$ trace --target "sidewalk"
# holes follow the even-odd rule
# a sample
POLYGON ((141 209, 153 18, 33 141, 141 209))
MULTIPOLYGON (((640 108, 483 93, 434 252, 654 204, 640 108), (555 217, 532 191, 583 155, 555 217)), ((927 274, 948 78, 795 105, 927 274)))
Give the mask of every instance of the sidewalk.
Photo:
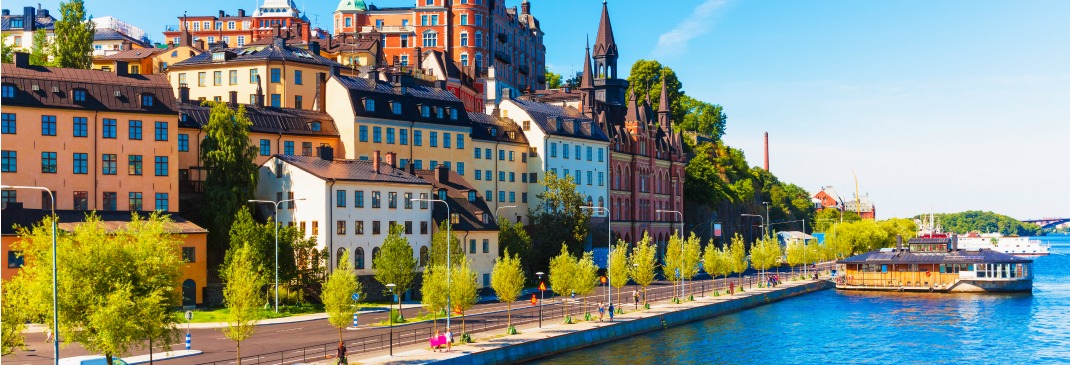
MULTIPOLYGON (((324 320, 329 316, 325 313, 313 313, 280 318, 266 319, 258 321, 256 325, 271 325, 293 323, 320 320, 324 320)), ((208 322, 204 323, 190 323, 189 328, 205 329, 218 328, 222 328, 227 326, 227 322, 208 322)), ((386 307, 370 307, 357 312, 359 314, 386 312, 386 307)), ((406 310, 416 308, 423 308, 419 303, 406 303, 402 302, 402 309, 406 310)), ((185 328, 184 323, 179 326, 185 328)))

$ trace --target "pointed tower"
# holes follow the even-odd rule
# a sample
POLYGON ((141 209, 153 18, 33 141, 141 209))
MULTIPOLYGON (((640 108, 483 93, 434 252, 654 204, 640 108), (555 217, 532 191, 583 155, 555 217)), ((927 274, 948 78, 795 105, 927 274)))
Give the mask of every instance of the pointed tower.
POLYGON ((591 66, 591 59, 589 41, 585 52, 583 69, 579 86, 582 96, 582 112, 591 118, 593 115, 593 91, 594 87, 591 66))
POLYGON ((617 62, 618 50, 613 34, 611 23, 606 2, 604 1, 593 55, 594 65, 594 75, 595 99, 611 106, 625 106, 625 91, 627 87, 627 81, 618 78, 617 62))
POLYGON ((671 104, 668 95, 666 82, 664 78, 662 78, 660 99, 659 100, 657 115, 658 123, 667 131, 671 131, 671 104))

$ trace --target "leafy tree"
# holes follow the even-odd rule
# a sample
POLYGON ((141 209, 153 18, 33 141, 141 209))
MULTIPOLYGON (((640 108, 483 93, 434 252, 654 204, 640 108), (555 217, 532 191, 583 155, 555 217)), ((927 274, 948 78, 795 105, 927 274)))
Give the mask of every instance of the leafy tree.
POLYGON ((791 242, 787 244, 786 255, 786 260, 791 267, 793 276, 796 267, 805 263, 806 259, 806 246, 801 242, 791 242))
POLYGON ((724 135, 727 117, 721 105, 710 103, 695 99, 684 94, 680 103, 685 112, 683 119, 678 121, 677 127, 681 130, 695 132, 708 136, 715 140, 719 140, 724 135))
POLYGON ((26 327, 25 325, 26 321, 22 312, 11 298, 18 297, 11 289, 10 285, 4 282, 4 298, 0 303, 0 316, 3 324, 0 328, 2 332, 2 347, 0 347, 0 355, 6 356, 14 352, 15 349, 25 348, 25 340, 22 334, 26 327))
POLYGON ((95 33, 95 26, 91 18, 87 19, 83 0, 73 0, 60 3, 61 18, 54 23, 55 35, 55 61, 59 67, 87 69, 91 68, 92 62, 92 44, 95 33))
POLYGON ((590 213, 581 207, 587 205, 585 198, 576 191, 576 184, 571 176, 558 177, 552 172, 546 172, 542 184, 547 189, 537 195, 541 205, 530 211, 532 246, 532 268, 547 267, 552 256, 563 247, 571 247, 573 256, 578 256, 582 254, 584 244, 589 232, 590 213))
POLYGON ((781 256, 781 251, 779 242, 772 236, 764 236, 751 246, 751 261, 754 268, 760 270, 764 274, 766 270, 776 265, 781 256))
POLYGON ((451 231, 449 237, 449 245, 450 253, 447 255, 446 247, 447 237, 447 225, 444 220, 439 226, 438 230, 432 235, 432 242, 428 260, 430 264, 435 264, 447 266, 447 256, 450 258, 450 267, 458 265, 465 255, 462 248, 461 243, 455 232, 451 231))
POLYGON ((523 225, 519 222, 513 223, 504 217, 499 217, 498 221, 499 229, 499 253, 498 257, 505 257, 505 252, 512 252, 520 255, 521 264, 527 276, 535 272, 534 268, 530 267, 531 261, 530 255, 531 251, 531 239, 523 225))
POLYGON ((644 232, 643 238, 633 248, 631 256, 630 275, 633 281, 642 288, 644 304, 649 303, 646 299, 646 288, 653 282, 655 275, 655 271, 657 268, 657 248, 651 242, 651 238, 648 232, 644 232))
POLYGON ((743 272, 747 269, 749 265, 746 248, 743 237, 738 234, 732 238, 729 250, 728 261, 732 271, 733 272, 738 274, 738 278, 741 280, 743 272))
POLYGON ((618 240, 609 257, 608 278, 612 287, 616 289, 617 297, 617 302, 620 303, 621 288, 627 284, 630 267, 628 249, 628 244, 622 240, 618 240))
POLYGON ((521 266, 521 261, 519 255, 510 256, 507 248, 502 257, 497 258, 491 274, 491 286, 497 295, 499 300, 507 304, 507 327, 512 328, 511 319, 511 303, 517 300, 523 290, 526 276, 521 266))
POLYGON ((546 68, 545 73, 546 85, 547 89, 556 89, 561 87, 562 83, 562 76, 559 74, 550 71, 546 68))
MULTIPOLYGON (((728 264, 727 254, 725 248, 721 249, 716 248, 714 244, 710 241, 707 245, 703 253, 703 260, 705 271, 715 279, 718 276, 722 276, 726 278, 731 271, 728 264)), ((716 280, 715 282, 715 291, 716 289, 716 280)))
POLYGON ((401 307, 401 295, 411 287, 417 275, 418 263, 413 250, 408 241, 403 235, 404 231, 404 226, 396 224, 389 228, 389 233, 380 249, 379 257, 374 258, 373 265, 375 273, 374 278, 383 285, 392 284, 396 285, 395 289, 398 294, 399 318, 404 318, 401 307))
POLYGON ((223 334, 230 339, 236 341, 238 363, 241 364, 240 343, 254 333, 258 315, 258 306, 265 301, 263 294, 260 290, 265 281, 255 268, 255 253, 253 244, 246 242, 235 242, 227 254, 233 259, 223 268, 222 275, 224 282, 224 303, 228 309, 227 320, 227 326, 222 329, 223 334))
POLYGON ((424 308, 433 314, 433 329, 437 332, 437 317, 440 312, 446 311, 448 293, 446 289, 446 269, 445 265, 429 265, 424 269, 421 291, 421 303, 424 308))
POLYGON ((5 63, 13 63, 14 53, 19 49, 13 46, 13 43, 9 43, 7 35, 3 35, 0 41, 0 62, 5 63))
POLYGON ((569 315, 569 306, 566 298, 572 293, 575 288, 575 279, 579 270, 576 259, 568 250, 567 245, 562 245, 559 255, 552 258, 549 264, 549 274, 547 279, 550 284, 552 290, 561 296, 566 301, 565 312, 565 319, 566 323, 571 323, 571 319, 569 315))
MULTIPOLYGON (((292 242, 292 253, 295 271, 294 277, 297 281, 297 285, 304 287, 311 285, 319 280, 325 274, 328 263, 323 254, 327 252, 326 248, 322 250, 317 250, 317 240, 316 236, 311 236, 304 238, 296 228, 292 226, 286 226, 281 228, 280 233, 280 242, 292 242)), ((288 261, 283 258, 280 252, 280 261, 285 262, 288 261)))
MULTIPOLYGON (((665 276, 671 278, 673 283, 674 288, 680 288, 679 283, 683 281, 680 275, 683 271, 684 259, 683 239, 678 235, 675 232, 670 238, 666 246, 665 255, 663 265, 665 276)), ((674 289, 673 296, 675 299, 680 292, 679 289, 674 289)))
POLYGON ((699 239, 693 232, 687 239, 683 241, 684 250, 682 262, 681 279, 689 281, 698 274, 700 269, 701 253, 701 244, 699 239))
POLYGON ((49 43, 45 29, 38 29, 33 34, 32 47, 29 59, 31 65, 40 66, 53 66, 53 62, 49 59, 52 52, 53 45, 49 43))
MULTIPOLYGON (((176 284, 181 275, 182 260, 179 251, 181 237, 168 231, 171 218, 156 212, 145 218, 133 213, 130 221, 124 228, 110 230, 94 212, 86 216, 86 220, 70 231, 57 233, 58 282, 59 326, 57 338, 78 343, 91 352, 103 354, 110 365, 115 357, 129 354, 132 348, 141 347, 146 339, 168 344, 178 340, 177 319, 169 310, 178 303, 176 284)), ((22 319, 51 323, 52 305, 52 263, 50 259, 52 246, 51 218, 47 218, 30 228, 16 227, 20 239, 12 247, 24 255, 26 264, 5 288, 4 312, 14 309, 22 319)), ((5 339, 5 348, 17 343, 19 339, 5 339)))
POLYGON ((861 217, 856 212, 848 211, 844 212, 834 208, 825 208, 816 212, 814 216, 814 231, 821 232, 827 232, 832 225, 841 222, 851 222, 860 221, 861 217))
POLYGON ((350 254, 347 250, 342 256, 336 269, 330 275, 324 285, 322 296, 324 307, 328 315, 328 320, 330 324, 338 329, 339 341, 342 342, 342 330, 350 325, 357 301, 353 299, 353 295, 362 293, 362 287, 353 268, 350 254))
POLYGON ((599 279, 598 272, 599 268, 593 259, 593 253, 588 251, 584 253, 582 257, 578 259, 575 266, 576 270, 573 283, 575 293, 583 297, 583 311, 587 315, 587 296, 594 292, 597 288, 599 284, 599 279))
POLYGON ((450 288, 451 304, 457 312, 461 315, 462 325, 461 330, 462 338, 466 338, 467 333, 465 327, 465 312, 476 304, 479 298, 478 293, 477 275, 471 268, 466 256, 462 256, 460 263, 452 268, 450 288))
POLYGON ((635 94, 638 100, 650 100, 653 108, 660 109, 660 102, 661 84, 664 79, 671 105, 670 107, 672 119, 676 121, 683 121, 687 112, 683 104, 684 94, 681 83, 672 69, 659 63, 655 60, 644 60, 640 59, 633 64, 627 79, 629 87, 628 95, 635 94))
MULTIPOLYGON (((236 244, 246 243, 250 245, 251 254, 250 259, 252 267, 260 277, 266 278, 273 275, 274 253, 273 241, 269 243, 270 237, 268 228, 254 220, 247 206, 242 206, 235 216, 229 232, 229 242, 236 244)), ((240 253, 240 250, 228 250, 224 259, 224 266, 232 263, 234 259, 233 255, 240 253)))
POLYGON ((240 106, 235 110, 220 102, 205 102, 211 109, 208 123, 204 127, 205 137, 201 144, 201 158, 207 172, 204 187, 204 200, 212 204, 205 204, 201 210, 209 229, 209 246, 217 252, 225 250, 229 243, 227 235, 238 212, 247 205, 247 201, 253 199, 258 175, 257 166, 253 163, 257 150, 249 144, 248 130, 252 124, 246 114, 244 106, 240 106))

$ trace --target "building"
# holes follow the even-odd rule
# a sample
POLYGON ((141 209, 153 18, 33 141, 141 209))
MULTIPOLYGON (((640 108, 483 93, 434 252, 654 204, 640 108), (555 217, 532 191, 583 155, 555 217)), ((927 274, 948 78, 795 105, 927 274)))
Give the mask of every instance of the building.
POLYGON ((334 34, 373 35, 380 37, 385 60, 398 59, 400 66, 416 65, 412 51, 415 47, 442 52, 459 65, 462 71, 477 79, 485 77, 487 67, 498 66, 500 87, 518 90, 545 89, 545 48, 539 22, 531 13, 531 4, 524 0, 519 11, 516 7, 506 8, 505 1, 479 0, 420 0, 410 7, 377 7, 360 0, 341 0, 334 14, 334 34))
POLYGON ((856 199, 847 200, 844 205, 844 210, 858 213, 862 219, 875 220, 875 205, 867 194, 860 197, 856 197, 856 199))
POLYGON ((50 44, 54 39, 54 24, 57 19, 51 16, 47 9, 37 8, 30 6, 25 6, 22 14, 16 14, 12 15, 8 9, 3 9, 0 19, 0 31, 6 46, 12 46, 28 52, 32 51, 33 43, 33 33, 38 30, 44 30, 50 44))
POLYGON ((365 70, 376 65, 385 64, 384 60, 381 60, 380 41, 378 37, 363 36, 355 37, 344 34, 339 34, 338 36, 326 39, 326 42, 321 42, 321 55, 329 59, 331 59, 341 64, 348 69, 355 71, 359 69, 365 70))
POLYGON ((537 174, 530 173, 528 164, 530 147, 525 135, 517 123, 511 120, 478 112, 468 112, 469 117, 472 121, 472 140, 474 148, 469 165, 474 169, 469 180, 493 211, 495 219, 505 217, 511 222, 528 223, 529 202, 532 196, 529 191, 533 184, 537 183, 537 174))
POLYGON ((93 57, 99 57, 109 56, 119 52, 139 48, 151 48, 153 47, 146 33, 139 28, 110 16, 92 19, 95 25, 95 31, 93 43, 93 57))
MULTIPOLYGON (((167 226, 168 232, 181 236, 182 242, 180 246, 182 256, 186 263, 182 268, 177 288, 177 296, 182 300, 175 305, 189 306, 203 304, 207 281, 207 252, 206 243, 207 231, 175 214, 165 214, 173 221, 167 226)), ((13 250, 14 244, 20 240, 13 226, 29 227, 41 221, 52 212, 46 209, 24 209, 21 203, 7 203, 3 210, 4 223, 0 230, 0 239, 4 256, 2 278, 6 282, 15 276, 28 258, 21 256, 19 252, 13 250)), ((96 212, 107 229, 122 229, 130 222, 133 212, 125 210, 96 212)), ((85 220, 87 211, 82 210, 55 210, 58 218, 57 230, 70 231, 85 220)), ((141 218, 150 215, 152 211, 138 211, 141 218)))
POLYGON ((454 61, 441 51, 429 51, 425 53, 418 47, 415 51, 419 56, 421 71, 439 81, 445 81, 446 89, 462 100, 468 112, 484 112, 484 96, 483 92, 485 84, 482 80, 472 77, 473 73, 469 72, 463 72, 454 61))
MULTIPOLYGON (((490 279, 494 264, 499 255, 498 240, 499 229, 490 207, 477 190, 458 174, 439 165, 435 170, 416 170, 415 174, 432 184, 432 198, 444 201, 449 207, 449 214, 451 234, 459 240, 471 268, 476 274, 478 287, 490 288, 490 279)), ((447 218, 447 210, 438 203, 431 206, 435 231, 447 218)), ((421 250, 421 266, 425 265, 428 256, 421 250)))
MULTIPOLYGON (((172 89, 163 75, 135 75, 124 72, 127 67, 119 67, 116 72, 31 66, 26 53, 15 53, 15 64, 2 64, 2 83, 3 123, 2 134, 3 164, 2 177, 4 184, 42 186, 56 191, 56 208, 60 210, 101 211, 124 210, 159 210, 173 213, 178 207, 178 150, 178 110, 172 89)), ((23 202, 27 208, 37 209, 48 208, 48 197, 37 192, 5 190, 2 197, 3 202, 23 202)))
POLYGON ((118 50, 111 52, 106 56, 94 57, 92 61, 92 69, 106 71, 111 71, 115 70, 117 62, 124 62, 127 68, 126 72, 130 74, 154 74, 163 73, 157 62, 157 56, 170 50, 162 48, 125 48, 125 50, 118 50))
POLYGON ((216 15, 186 16, 179 17, 179 25, 168 25, 164 33, 164 38, 177 45, 184 30, 191 33, 193 40, 203 40, 210 44, 218 42, 226 43, 231 48, 241 47, 264 38, 274 38, 274 28, 279 28, 299 39, 301 44, 308 44, 314 33, 307 18, 298 8, 293 0, 267 0, 248 16, 244 9, 237 9, 237 15, 231 15, 222 10, 216 15))
POLYGON ((839 210, 843 210, 845 206, 843 200, 832 186, 822 186, 820 191, 813 196, 818 209, 826 209, 830 208, 839 210))

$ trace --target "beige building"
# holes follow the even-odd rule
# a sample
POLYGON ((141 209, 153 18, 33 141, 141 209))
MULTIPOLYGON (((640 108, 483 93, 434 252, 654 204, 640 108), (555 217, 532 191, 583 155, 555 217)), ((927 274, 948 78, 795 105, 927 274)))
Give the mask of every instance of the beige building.
POLYGON ((470 157, 473 171, 469 176, 469 180, 493 211, 495 217, 506 217, 511 222, 521 222, 526 224, 529 205, 528 185, 537 183, 537 178, 532 179, 527 166, 530 149, 527 139, 517 124, 510 120, 472 111, 469 115, 473 123, 472 133, 474 150, 470 157))
MULTIPOLYGON (((449 206, 449 214, 451 234, 459 240, 471 268, 477 275, 477 283, 479 287, 489 287, 491 274, 495 260, 498 256, 498 237, 499 229, 489 206, 472 185, 456 172, 448 170, 443 165, 433 170, 415 170, 416 174, 432 185, 432 199, 444 200, 449 206)), ((447 211, 439 202, 431 206, 435 231, 447 218, 447 211)), ((427 259, 421 250, 421 263, 427 259)))

